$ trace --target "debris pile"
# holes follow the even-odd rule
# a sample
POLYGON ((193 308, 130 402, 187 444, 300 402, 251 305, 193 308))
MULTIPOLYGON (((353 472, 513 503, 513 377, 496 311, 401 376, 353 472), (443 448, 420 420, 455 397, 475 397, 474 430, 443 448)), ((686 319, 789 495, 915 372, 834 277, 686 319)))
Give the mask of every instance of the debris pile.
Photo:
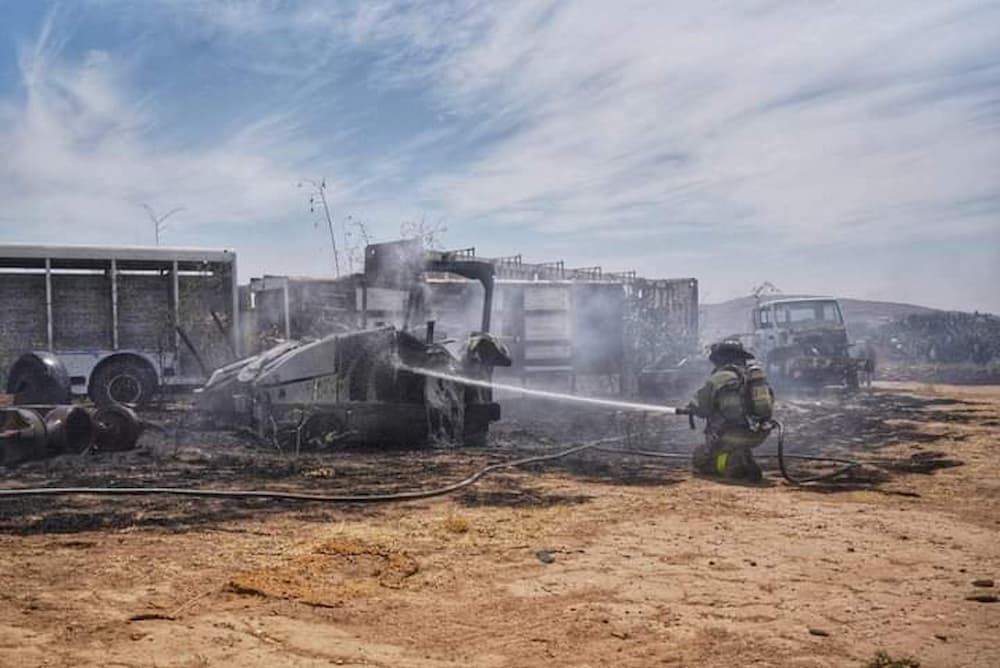
POLYGON ((92 410, 70 405, 35 405, 13 406, 0 409, 0 465, 11 466, 27 460, 48 458, 62 454, 82 454, 94 448, 103 451, 120 451, 134 448, 142 431, 142 423, 132 410, 122 405, 113 404, 92 410))

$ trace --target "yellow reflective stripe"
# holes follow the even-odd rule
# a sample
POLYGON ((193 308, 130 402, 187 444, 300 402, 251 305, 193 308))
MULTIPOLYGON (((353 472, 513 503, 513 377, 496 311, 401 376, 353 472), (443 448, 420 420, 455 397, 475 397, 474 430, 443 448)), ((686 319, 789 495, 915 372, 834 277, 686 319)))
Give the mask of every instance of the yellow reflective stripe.
POLYGON ((729 452, 723 452, 716 455, 715 466, 717 473, 721 475, 725 474, 726 468, 727 467, 729 452))

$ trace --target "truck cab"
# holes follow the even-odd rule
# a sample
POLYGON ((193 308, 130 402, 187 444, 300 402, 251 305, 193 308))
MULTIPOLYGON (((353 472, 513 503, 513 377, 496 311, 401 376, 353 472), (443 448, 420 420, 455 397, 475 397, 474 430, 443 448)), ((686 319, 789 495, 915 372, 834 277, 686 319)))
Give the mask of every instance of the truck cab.
POLYGON ((858 360, 851 357, 846 327, 839 302, 833 297, 804 297, 768 300, 760 303, 752 310, 751 319, 752 336, 751 347, 754 353, 766 366, 769 375, 776 383, 807 385, 817 387, 832 384, 842 384, 853 390, 858 387, 858 360))

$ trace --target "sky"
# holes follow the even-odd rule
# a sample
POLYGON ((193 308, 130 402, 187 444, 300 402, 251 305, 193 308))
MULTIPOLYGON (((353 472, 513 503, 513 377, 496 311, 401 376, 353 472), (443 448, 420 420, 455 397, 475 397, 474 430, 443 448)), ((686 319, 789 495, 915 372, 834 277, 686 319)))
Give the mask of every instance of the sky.
POLYGON ((81 0, 62 2, 0 0, 0 242, 153 245, 155 217, 163 217, 162 245, 235 248, 242 280, 264 274, 331 275, 335 267, 326 222, 310 199, 322 182, 338 240, 341 272, 359 268, 353 253, 366 237, 384 242, 421 227, 443 248, 475 247, 482 257, 521 254, 526 262, 565 261, 567 266, 595 266, 657 278, 696 276, 707 303, 742 296, 766 280, 788 293, 822 293, 1000 313, 1000 3, 995 0, 768 1, 574 0, 163 1, 81 0))

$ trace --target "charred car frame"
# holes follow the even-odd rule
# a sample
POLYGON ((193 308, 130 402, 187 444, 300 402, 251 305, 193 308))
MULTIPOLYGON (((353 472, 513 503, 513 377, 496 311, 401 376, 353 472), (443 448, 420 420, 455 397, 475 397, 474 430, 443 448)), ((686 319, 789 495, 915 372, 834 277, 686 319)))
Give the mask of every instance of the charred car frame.
POLYGON ((500 418, 500 409, 490 390, 421 374, 411 369, 433 369, 436 373, 490 380, 494 367, 510 365, 509 353, 489 332, 494 284, 494 268, 491 263, 423 249, 418 240, 369 245, 366 251, 362 304, 367 302, 367 290, 373 287, 407 291, 406 312, 402 326, 378 323, 369 327, 365 314, 359 331, 331 334, 316 340, 286 341, 258 355, 218 368, 198 393, 197 406, 229 425, 251 429, 260 436, 297 447, 342 444, 418 445, 435 440, 479 445, 485 441, 490 423, 500 418), (424 276, 429 273, 447 273, 478 281, 483 287, 481 327, 455 348, 456 341, 436 338, 434 320, 426 320, 424 276))

